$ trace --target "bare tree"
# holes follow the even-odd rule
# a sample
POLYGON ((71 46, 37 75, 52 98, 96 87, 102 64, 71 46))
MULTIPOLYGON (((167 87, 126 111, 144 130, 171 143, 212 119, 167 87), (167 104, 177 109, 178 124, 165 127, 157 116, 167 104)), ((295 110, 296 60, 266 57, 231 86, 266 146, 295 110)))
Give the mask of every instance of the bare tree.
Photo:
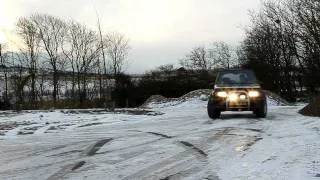
POLYGON ((39 42, 40 40, 38 36, 38 30, 36 24, 29 18, 20 18, 16 26, 17 26, 17 30, 18 34, 22 40, 23 42, 24 47, 20 49, 20 53, 23 57, 25 63, 21 64, 22 66, 24 65, 29 69, 29 73, 31 81, 31 105, 35 106, 37 100, 37 96, 36 81, 38 64, 39 50, 39 42))
MULTIPOLYGON (((25 95, 29 94, 30 91, 26 93, 24 88, 28 87, 28 85, 34 76, 30 73, 30 69, 26 61, 26 55, 27 53, 20 50, 20 51, 11 54, 12 67, 15 68, 16 72, 10 76, 9 81, 10 85, 10 89, 13 94, 13 99, 16 106, 15 105, 16 110, 22 110, 23 106, 24 105, 28 105, 29 108, 35 108, 35 105, 31 98, 31 100, 31 103, 25 104, 24 103, 26 99, 25 95)), ((32 98, 32 90, 31 88, 31 97, 32 98)), ((30 97, 26 96, 29 98, 29 103, 30 101, 30 97)))
POLYGON ((219 64, 222 68, 229 69, 233 66, 235 65, 231 48, 226 42, 220 41, 219 42, 215 42, 214 41, 213 46, 209 51, 209 57, 214 63, 215 64, 219 64))
MULTIPOLYGON (((69 26, 67 42, 67 46, 63 48, 64 53, 66 57, 69 61, 71 65, 73 74, 74 76, 76 73, 76 77, 79 99, 81 104, 86 98, 87 96, 87 84, 88 86, 87 75, 89 73, 93 73, 92 69, 93 69, 98 65, 99 61, 98 61, 100 54, 101 47, 100 42, 96 33, 85 26, 75 22, 71 22, 69 26)), ((73 80, 72 90, 74 91, 75 84, 73 80)))
POLYGON ((31 16, 31 18, 35 24, 36 24, 39 31, 39 36, 41 40, 44 47, 45 52, 46 51, 49 58, 49 63, 52 69, 53 77, 53 92, 52 96, 53 96, 54 105, 57 105, 56 104, 58 93, 59 71, 62 66, 61 63, 62 61, 63 63, 63 59, 61 59, 62 51, 61 53, 61 48, 63 44, 65 36, 66 36, 66 26, 65 22, 60 19, 59 18, 48 15, 44 15, 38 14, 39 15, 35 15, 31 16))
POLYGON ((303 81, 305 85, 309 90, 310 93, 313 94, 317 93, 317 89, 320 87, 320 83, 318 79, 320 78, 320 5, 319 1, 309 0, 297 1, 299 0, 287 0, 290 2, 286 4, 290 9, 294 18, 297 29, 296 34, 299 41, 297 44, 298 53, 296 53, 299 61, 300 67, 304 75, 303 81))
POLYGON ((201 69, 206 70, 211 69, 214 67, 215 63, 211 58, 209 58, 205 47, 200 46, 202 47, 197 47, 193 48, 189 54, 187 54, 185 58, 181 60, 180 59, 180 64, 184 67, 190 69, 201 69))
MULTIPOLYGON (((303 23, 299 21, 299 14, 307 12, 311 10, 297 11, 296 0, 279 1, 269 0, 264 2, 261 11, 253 14, 252 17, 252 26, 246 30, 246 38, 243 43, 242 48, 245 53, 240 53, 247 58, 241 58, 242 60, 247 59, 246 67, 254 68, 259 78, 264 81, 264 84, 268 89, 277 91, 281 95, 287 99, 293 101, 295 96, 297 80, 301 82, 301 74, 307 72, 304 58, 306 55, 305 50, 308 49, 303 42, 303 38, 310 40, 311 35, 302 35, 302 32, 311 32, 300 29, 303 23)), ((312 67, 316 67, 314 62, 312 67)), ((301 2, 308 2, 306 1, 298 1, 301 2)))
POLYGON ((165 64, 167 65, 162 65, 157 68, 160 70, 160 71, 165 73, 168 74, 172 73, 174 69, 174 65, 172 64, 165 64))
POLYGON ((123 72, 126 67, 128 64, 127 58, 130 47, 129 46, 129 40, 122 34, 117 32, 113 32, 108 34, 107 34, 106 38, 108 42, 108 47, 106 47, 107 57, 108 55, 109 61, 109 65, 113 75, 115 76, 123 72))
POLYGON ((229 69, 230 68, 236 64, 234 60, 234 53, 231 48, 227 43, 221 41, 219 42, 214 42, 212 47, 208 49, 207 49, 203 46, 193 48, 190 53, 186 55, 185 59, 180 60, 180 64, 184 67, 190 69, 198 69, 207 70, 216 68, 220 67, 229 69))
POLYGON ((7 53, 4 53, 4 47, 6 47, 2 44, 0 44, 0 68, 3 73, 4 73, 5 79, 5 92, 3 100, 4 100, 4 104, 5 108, 7 108, 9 104, 8 101, 9 103, 8 90, 8 58, 7 53))
POLYGON ((68 64, 72 71, 72 74, 71 96, 74 101, 76 100, 76 95, 75 91, 76 87, 76 60, 82 58, 79 56, 81 56, 77 49, 80 45, 81 46, 77 36, 78 36, 78 32, 82 26, 72 20, 71 19, 68 23, 67 30, 67 35, 65 39, 64 38, 65 42, 63 43, 62 50, 66 60, 69 62, 68 64))

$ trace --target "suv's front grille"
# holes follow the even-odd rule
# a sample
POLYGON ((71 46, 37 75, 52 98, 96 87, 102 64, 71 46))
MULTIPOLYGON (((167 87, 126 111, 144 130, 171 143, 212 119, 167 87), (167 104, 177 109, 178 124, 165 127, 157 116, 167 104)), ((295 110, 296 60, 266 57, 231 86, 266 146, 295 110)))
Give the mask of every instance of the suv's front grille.
POLYGON ((242 101, 232 102, 228 101, 230 102, 227 102, 227 107, 230 108, 248 108, 249 107, 249 103, 246 99, 246 101, 242 101))
POLYGON ((227 98, 226 104, 227 108, 249 108, 250 104, 250 99, 249 99, 247 91, 243 90, 236 90, 238 91, 233 91, 229 93, 236 95, 237 99, 236 100, 232 100, 227 98), (243 95, 246 98, 242 99, 239 97, 243 95))

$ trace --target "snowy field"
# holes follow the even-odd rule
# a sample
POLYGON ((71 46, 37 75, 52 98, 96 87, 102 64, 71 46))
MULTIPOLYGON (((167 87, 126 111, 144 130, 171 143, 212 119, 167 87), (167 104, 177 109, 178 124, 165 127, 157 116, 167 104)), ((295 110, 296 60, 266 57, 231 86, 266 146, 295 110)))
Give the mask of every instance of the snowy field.
POLYGON ((275 102, 269 101, 269 112, 267 118, 258 119, 249 112, 231 113, 223 113, 221 119, 212 120, 207 116, 206 107, 206 101, 201 101, 197 97, 184 102, 177 101, 159 104, 150 104, 147 111, 136 109, 119 110, 115 113, 106 112, 102 110, 57 110, 52 112, 36 111, 23 112, 19 114, 12 112, 1 112, 0 117, 0 179, 39 180, 46 179, 50 180, 59 179, 153 179, 196 179, 224 180, 237 179, 277 179, 281 180, 320 179, 320 118, 305 117, 296 113, 303 106, 277 106, 275 102))

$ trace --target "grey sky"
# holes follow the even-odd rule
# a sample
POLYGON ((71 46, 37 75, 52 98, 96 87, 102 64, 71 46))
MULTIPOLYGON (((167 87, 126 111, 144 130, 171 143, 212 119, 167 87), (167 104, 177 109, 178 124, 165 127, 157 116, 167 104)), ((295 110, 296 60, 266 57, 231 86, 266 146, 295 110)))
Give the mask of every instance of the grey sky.
POLYGON ((10 41, 14 41, 14 37, 8 37, 9 32, 13 30, 16 20, 21 16, 25 16, 34 13, 46 13, 64 18, 71 18, 77 21, 85 24, 96 30, 97 11, 100 16, 104 32, 111 31, 120 31, 129 37, 131 49, 129 57, 131 63, 127 71, 130 73, 141 73, 161 65, 170 63, 178 65, 178 62, 192 47, 200 45, 209 45, 215 41, 224 41, 234 44, 238 43, 243 37, 244 33, 243 28, 248 25, 249 19, 248 11, 259 7, 260 0, 0 0, 0 30, 5 33, 7 37, 10 41))

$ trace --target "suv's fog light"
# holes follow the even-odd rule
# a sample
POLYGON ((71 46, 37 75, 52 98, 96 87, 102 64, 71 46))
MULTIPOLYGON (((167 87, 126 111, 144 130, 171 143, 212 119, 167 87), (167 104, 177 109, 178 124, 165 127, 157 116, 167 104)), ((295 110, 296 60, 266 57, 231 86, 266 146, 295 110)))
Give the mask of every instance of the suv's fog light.
POLYGON ((229 98, 230 101, 237 101, 238 99, 238 95, 236 94, 229 94, 228 98, 229 98))
POLYGON ((240 100, 245 100, 246 99, 246 95, 241 95, 239 96, 240 100))

